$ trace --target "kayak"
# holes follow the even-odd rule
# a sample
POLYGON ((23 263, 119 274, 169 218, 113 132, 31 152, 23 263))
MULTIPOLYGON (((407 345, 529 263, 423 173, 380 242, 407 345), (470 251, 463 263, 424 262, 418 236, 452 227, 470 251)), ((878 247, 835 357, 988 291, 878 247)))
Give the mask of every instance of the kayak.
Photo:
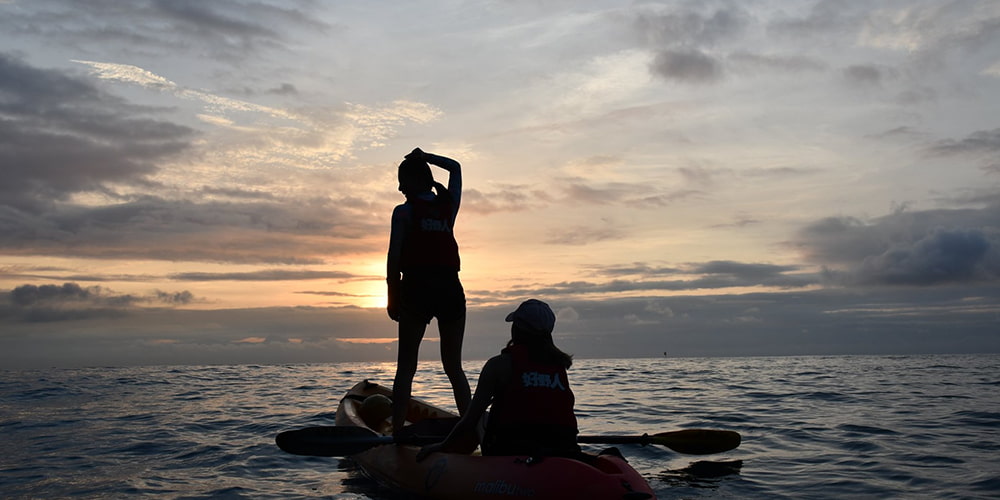
MULTIPOLYGON (((420 446, 399 444, 384 444, 374 446, 350 456, 365 474, 386 485, 424 498, 446 500, 466 500, 526 497, 542 499, 616 499, 629 500, 652 499, 656 496, 645 479, 614 449, 593 457, 586 462, 570 458, 518 456, 484 456, 480 454, 434 453, 418 463, 415 458, 420 446)), ((341 427, 362 427, 382 435, 392 434, 390 419, 366 423, 362 415, 362 403, 370 397, 378 395, 392 398, 391 389, 365 380, 355 385, 340 402, 336 414, 336 426, 341 427)), ((416 425, 432 419, 457 419, 456 414, 412 397, 407 412, 407 425, 416 425)))

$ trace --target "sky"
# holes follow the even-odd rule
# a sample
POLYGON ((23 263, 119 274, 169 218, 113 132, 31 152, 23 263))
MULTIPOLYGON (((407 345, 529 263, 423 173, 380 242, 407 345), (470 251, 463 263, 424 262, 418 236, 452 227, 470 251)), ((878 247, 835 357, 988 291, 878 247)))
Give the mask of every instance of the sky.
MULTIPOLYGON (((391 208, 403 201, 394 175, 397 164, 414 146, 461 162, 465 188, 456 228, 468 305, 465 359, 486 359, 510 337, 504 316, 525 298, 541 298, 557 311, 556 343, 577 357, 718 356, 961 353, 1000 352, 1000 3, 993 1, 487 1, 327 2, 316 0, 0 0, 0 367, 25 368, 159 364, 305 363, 394 360, 396 325, 385 315, 385 264, 391 208)), ((433 322, 420 352, 424 360, 438 358, 433 322)))

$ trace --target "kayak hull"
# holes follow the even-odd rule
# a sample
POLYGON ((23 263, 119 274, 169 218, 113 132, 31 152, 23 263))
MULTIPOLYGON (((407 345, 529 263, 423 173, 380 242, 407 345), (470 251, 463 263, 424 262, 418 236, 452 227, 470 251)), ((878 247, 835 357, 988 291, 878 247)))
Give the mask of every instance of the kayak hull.
MULTIPOLYGON (((527 456, 484 456, 476 454, 435 453, 418 463, 415 458, 419 446, 389 444, 374 447, 351 457, 367 475, 384 484, 426 498, 448 500, 494 499, 499 498, 578 499, 614 499, 635 500, 655 498, 653 491, 645 480, 619 456, 612 454, 601 454, 589 464, 574 459, 555 457, 534 458, 527 456)), ((373 429, 364 423, 359 414, 361 403, 368 396, 379 394, 391 397, 391 389, 364 380, 354 386, 340 403, 336 415, 336 425, 365 427, 380 433, 388 433, 391 427, 388 421, 376 425, 379 429, 373 429)), ((412 424, 426 419, 458 417, 452 413, 413 397, 408 408, 407 421, 412 424)))

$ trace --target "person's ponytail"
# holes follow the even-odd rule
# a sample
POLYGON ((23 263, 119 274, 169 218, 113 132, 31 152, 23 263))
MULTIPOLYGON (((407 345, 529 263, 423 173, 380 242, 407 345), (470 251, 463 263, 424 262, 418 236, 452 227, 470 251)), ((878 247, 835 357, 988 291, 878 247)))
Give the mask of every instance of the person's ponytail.
POLYGON ((572 363, 572 356, 559 349, 555 344, 550 333, 548 334, 524 330, 515 325, 512 325, 512 339, 508 342, 508 346, 519 344, 528 347, 530 353, 530 357, 537 362, 559 365, 567 369, 571 367, 572 363))

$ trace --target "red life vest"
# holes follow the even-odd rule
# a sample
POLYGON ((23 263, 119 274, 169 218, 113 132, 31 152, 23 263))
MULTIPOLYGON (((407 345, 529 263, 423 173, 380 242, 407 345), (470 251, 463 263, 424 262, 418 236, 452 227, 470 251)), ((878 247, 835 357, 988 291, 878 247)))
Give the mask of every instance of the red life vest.
POLYGON ((503 350, 510 354, 512 362, 511 377, 502 391, 494 397, 487 426, 495 429, 527 426, 570 428, 575 434, 577 423, 573 410, 575 398, 570 388, 566 371, 563 366, 536 362, 532 360, 526 346, 514 345, 503 350))
POLYGON ((432 200, 425 200, 414 197, 406 202, 411 208, 411 225, 403 242, 401 258, 401 269, 403 273, 425 270, 442 270, 459 272, 460 268, 460 260, 457 243, 453 233, 454 208, 451 203, 438 197, 432 200))

